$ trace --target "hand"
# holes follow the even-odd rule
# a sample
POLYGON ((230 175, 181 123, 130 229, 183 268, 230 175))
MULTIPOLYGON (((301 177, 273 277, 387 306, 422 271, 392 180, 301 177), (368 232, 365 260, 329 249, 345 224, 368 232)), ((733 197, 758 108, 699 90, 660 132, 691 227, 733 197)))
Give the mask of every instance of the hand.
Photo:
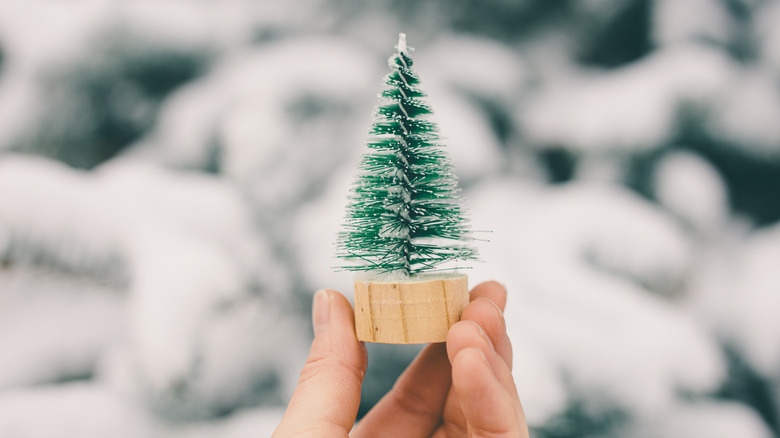
MULTIPOLYGON (((352 438, 399 437, 529 437, 524 415, 511 374, 512 352, 502 313, 506 300, 506 290, 495 281, 477 285, 471 292, 471 300, 458 323, 451 327, 445 344, 429 344, 401 376, 393 387, 353 430, 352 438)), ((281 422, 273 436, 277 438, 290 437, 348 437, 356 419, 360 398, 360 390, 367 363, 365 346, 355 338, 354 315, 350 303, 337 291, 320 291, 315 295, 313 314, 315 336, 307 362, 302 371, 299 382, 281 422)))

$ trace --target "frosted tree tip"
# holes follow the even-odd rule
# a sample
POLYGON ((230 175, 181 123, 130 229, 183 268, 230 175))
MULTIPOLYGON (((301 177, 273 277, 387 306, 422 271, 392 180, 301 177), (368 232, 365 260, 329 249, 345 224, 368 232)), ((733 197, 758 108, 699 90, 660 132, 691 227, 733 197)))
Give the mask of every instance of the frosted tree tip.
POLYGON ((408 53, 406 39, 406 34, 404 33, 400 33, 398 42, 397 47, 399 53, 408 53))

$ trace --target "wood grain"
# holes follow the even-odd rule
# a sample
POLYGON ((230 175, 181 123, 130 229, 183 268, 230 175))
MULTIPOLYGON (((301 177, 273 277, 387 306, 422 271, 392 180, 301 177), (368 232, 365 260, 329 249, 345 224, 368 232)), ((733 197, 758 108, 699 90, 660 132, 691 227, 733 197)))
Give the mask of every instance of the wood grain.
POLYGON ((468 279, 466 275, 432 279, 422 279, 418 281, 385 282, 365 280, 356 280, 354 284, 356 332, 359 340, 378 343, 405 344, 444 342, 449 327, 460 320, 461 313, 468 303, 468 279))

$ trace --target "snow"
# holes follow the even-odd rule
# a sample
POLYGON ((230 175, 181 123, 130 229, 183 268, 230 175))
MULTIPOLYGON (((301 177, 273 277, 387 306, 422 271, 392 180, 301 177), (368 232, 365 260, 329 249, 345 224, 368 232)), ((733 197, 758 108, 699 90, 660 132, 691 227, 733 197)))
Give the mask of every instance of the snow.
MULTIPOLYGON (((208 39, 202 38, 197 42, 192 40, 193 33, 177 33, 189 26, 190 30, 199 28, 193 22, 194 15, 201 15, 200 22, 214 18, 203 8, 194 13, 188 2, 167 2, 170 12, 175 12, 180 24, 160 27, 148 22, 150 3, 138 4, 129 8, 120 3, 99 1, 80 1, 65 5, 49 1, 19 3, 13 2, 0 2, 0 39, 3 43, 3 74, 0 78, 0 125, 5 127, 0 133, 0 149, 7 150, 36 138, 45 127, 58 133, 76 132, 85 122, 84 117, 89 117, 89 112, 73 110, 88 103, 79 101, 79 84, 69 78, 60 78, 56 85, 62 95, 53 96, 46 83, 59 74, 78 65, 95 69, 108 75, 112 59, 90 64, 85 60, 100 48, 99 44, 114 32, 131 29, 146 37, 155 36, 151 40, 164 47, 173 45, 191 48, 205 45, 208 39), (56 101, 54 105, 65 106, 76 114, 65 114, 76 117, 72 126, 56 126, 49 123, 44 127, 38 126, 49 113, 52 101, 56 101), (126 27, 115 26, 122 22, 126 27)), ((143 45, 147 40, 136 37, 137 51, 149 50, 143 45)))
MULTIPOLYGON (((279 379, 285 391, 289 391, 297 377, 283 364, 268 358, 269 350, 288 360, 298 357, 295 352, 305 351, 305 345, 295 341, 308 337, 294 329, 296 324, 255 307, 261 305, 250 292, 255 283, 266 296, 282 296, 289 283, 282 268, 267 254, 262 242, 246 238, 253 233, 249 215, 229 184, 199 176, 171 178, 164 173, 147 173, 148 188, 135 179, 127 180, 117 170, 109 181, 109 188, 124 191, 127 200, 137 197, 152 207, 141 210, 155 214, 152 218, 136 215, 132 224, 140 229, 131 230, 132 242, 130 249, 134 279, 130 312, 131 323, 132 361, 137 364, 141 380, 152 399, 161 398, 171 403, 166 409, 191 414, 212 415, 221 409, 246 403, 247 394, 257 390, 257 381, 279 379), (273 338, 259 336, 273 326, 287 333, 287 343, 279 346, 273 338), (191 396, 183 400, 170 398, 183 389, 191 396), (221 356, 227 352, 236 365, 224 361, 221 356), (151 188, 168 186, 168 191, 151 188), (266 268, 258 273, 257 265, 266 268)), ((143 175, 142 169, 134 169, 125 175, 143 175)))
POLYGON ((778 225, 753 232, 744 225, 734 226, 724 232, 721 240, 714 245, 707 257, 702 257, 701 265, 692 279, 690 289, 690 296, 686 303, 715 335, 736 351, 751 369, 776 385, 780 378, 780 347, 780 324, 776 316, 776 310, 780 304, 780 276, 777 269, 777 262, 780 256, 780 229, 778 225))
POLYGON ((668 155, 656 166, 654 173, 654 192, 660 203, 686 223, 701 233, 709 235, 718 231, 724 226, 728 216, 728 196, 724 182, 719 174, 711 165, 698 155, 687 152, 677 152, 668 155))
POLYGON ((363 144, 365 128, 369 123, 373 96, 381 76, 373 59, 365 52, 336 39, 317 38, 313 39, 300 38, 273 44, 226 59, 208 75, 175 94, 163 108, 159 127, 141 144, 162 161, 184 167, 206 168, 213 153, 219 156, 221 170, 245 189, 255 202, 268 208, 284 208, 287 199, 296 200, 314 190, 337 167, 343 165, 343 154, 363 144), (351 122, 358 114, 365 116, 365 124, 351 122))
POLYGON ((333 267, 342 265, 341 260, 335 258, 335 245, 337 234, 341 231, 344 221, 349 189, 354 179, 353 170, 345 169, 334 176, 319 198, 302 205, 293 219, 291 245, 295 254, 304 285, 312 296, 319 288, 328 288, 338 290, 347 295, 352 288, 352 276, 349 272, 339 271, 333 267))
POLYGON ((216 250, 226 252, 231 258, 231 263, 244 276, 251 277, 257 275, 256 267, 260 265, 268 267, 259 281, 268 291, 277 290, 284 284, 283 272, 268 251, 266 242, 262 235, 255 235, 252 216, 237 187, 231 182, 202 174, 186 172, 170 172, 157 165, 130 159, 112 162, 98 169, 96 173, 100 180, 100 192, 111 205, 110 210, 123 219, 124 248, 128 251, 144 251, 138 246, 148 243, 153 248, 158 234, 164 234, 175 228, 175 233, 204 240, 216 250))
POLYGON ((754 411, 739 403, 727 402, 699 402, 686 405, 678 405, 661 416, 640 422, 624 432, 626 436, 630 436, 638 438, 681 438, 696 437, 727 438, 731 437, 758 438, 768 438, 774 436, 754 411))
POLYGON ((415 66, 420 71, 425 89, 442 83, 450 87, 473 97, 492 100, 509 105, 524 87, 529 79, 526 66, 518 53, 503 45, 489 39, 460 35, 448 35, 415 53, 415 66))
POLYGON ((244 438, 250 436, 271 436, 281 420, 283 414, 283 410, 279 408, 261 408, 257 409, 248 409, 215 424, 206 424, 179 428, 170 435, 174 437, 195 438, 244 438))
POLYGON ((20 127, 26 127, 33 123, 33 116, 38 109, 37 102, 36 86, 31 79, 23 73, 15 73, 10 65, 7 69, 4 64, 3 74, 0 78, 0 119, 3 125, 11 128, 0 130, 0 150, 7 150, 15 139, 20 127))
MULTIPOLYGON (((127 308, 110 295, 91 298, 82 304, 71 295, 49 297, 39 306, 25 310, 25 300, 8 308, 16 316, 3 321, 10 328, 28 328, 29 333, 37 333, 26 354, 6 363, 2 380, 6 385, 43 381, 62 375, 90 373, 102 350, 113 344, 125 353, 118 367, 130 370, 135 392, 150 399, 170 402, 164 410, 174 416, 191 415, 208 416, 256 401, 257 394, 289 394, 298 376, 287 361, 301 362, 308 334, 301 332, 299 319, 274 312, 289 283, 285 271, 269 256, 266 244, 254 234, 249 213, 231 183, 208 176, 164 171, 156 166, 131 160, 117 161, 89 174, 68 169, 45 159, 21 157, 6 157, 0 163, 0 202, 0 224, 17 244, 40 241, 40 252, 55 254, 54 262, 90 273, 91 262, 115 253, 129 279, 127 308), (66 323, 76 317, 79 322, 66 331, 53 333, 40 321, 60 306, 63 313, 51 318, 66 323), (286 331, 286 339, 260 336, 272 328, 286 331), (184 401, 171 398, 181 390, 191 393, 184 401), (32 362, 44 355, 51 355, 51 361, 32 362), (53 342, 59 342, 58 348, 49 348, 53 342), (56 193, 56 203, 48 198, 56 193)), ((8 334, 5 343, 20 342, 19 336, 8 334)))
POLYGON ((56 2, 27 2, 20 4, 9 2, 0 2, 0 26, 4 52, 9 67, 23 69, 38 67, 43 63, 54 61, 72 59, 79 47, 79 43, 105 19, 109 9, 105 3, 94 2, 80 2, 70 5, 63 5, 56 2), (28 25, 32 22, 37 23, 39 27, 28 25), (39 30, 46 29, 45 33, 39 30))
POLYGON ((764 64, 772 69, 776 75, 780 68, 780 30, 776 25, 777 21, 780 16, 780 3, 774 2, 766 2, 758 6, 756 13, 756 22, 755 33, 759 48, 759 53, 764 64))
POLYGON ((724 4, 716 0, 688 0, 684 1, 666 0, 655 0, 652 7, 653 31, 653 40, 659 45, 668 45, 698 40, 727 44, 735 31, 735 26, 727 12, 724 4))
POLYGON ((507 139, 500 139, 494 130, 491 111, 502 109, 508 111, 516 105, 516 100, 528 82, 527 67, 517 53, 493 41, 483 38, 449 35, 442 37, 430 46, 415 53, 415 67, 420 72, 423 88, 429 96, 429 101, 448 152, 452 158, 458 176, 465 186, 495 173, 504 166, 502 144, 507 139), (484 68, 487 64, 492 68, 484 68))
POLYGON ((83 279, 75 279, 62 273, 58 275, 42 269, 31 269, 18 266, 0 271, 0 390, 84 377, 93 373, 98 359, 112 343, 116 341, 124 325, 125 296, 120 289, 83 279))
POLYGON ((435 119, 439 126, 443 144, 454 165, 456 174, 463 184, 469 184, 474 181, 495 173, 502 166, 501 145, 484 113, 474 103, 455 93, 429 87, 430 91, 429 101, 434 113, 435 119))
POLYGON ((657 52, 632 64, 607 72, 583 71, 545 86, 531 97, 527 108, 517 116, 533 146, 564 146, 577 151, 590 152, 646 150, 658 147, 670 138, 674 130, 677 111, 684 102, 707 106, 712 98, 729 86, 735 73, 733 64, 720 53, 711 49, 689 45, 682 45, 657 52))
POLYGON ((254 2, 243 0, 231 0, 217 4, 206 3, 195 6, 189 0, 169 0, 163 4, 150 0, 126 2, 82 0, 66 5, 53 1, 40 1, 20 3, 0 1, 0 33, 7 62, 17 68, 38 68, 54 64, 58 61, 70 61, 81 54, 85 42, 96 33, 118 24, 146 36, 153 35, 157 41, 180 46, 207 48, 215 51, 244 43, 254 37, 253 32, 266 28, 293 28, 314 14, 320 0, 308 0, 299 8, 286 8, 271 2, 254 2), (38 26, 29 26, 32 21, 38 26))
POLYGON ((714 113, 707 127, 709 132, 713 135, 742 146, 746 150, 753 152, 758 156, 774 159, 780 156, 780 134, 773 123, 780 117, 780 94, 776 85, 776 75, 766 71, 752 71, 742 73, 714 109, 714 113))
MULTIPOLYGON (((487 228, 489 223, 492 232, 486 237, 492 242, 481 245, 480 249, 487 265, 498 265, 505 272, 512 272, 510 268, 518 262, 546 270, 539 273, 539 279, 557 269, 554 265, 563 262, 590 265, 622 276, 643 285, 656 286, 656 291, 661 292, 667 286, 681 281, 690 261, 690 248, 686 238, 675 224, 648 204, 625 190, 605 185, 583 183, 564 187, 558 190, 540 191, 520 194, 533 198, 545 198, 532 204, 515 206, 524 199, 492 185, 479 188, 476 196, 481 196, 491 189, 511 200, 499 208, 500 196, 482 201, 470 200, 467 205, 473 213, 475 229, 487 228), (518 248, 528 248, 525 252, 517 252, 509 259, 503 253, 488 256, 497 250, 493 243, 506 241, 521 244, 518 248), (506 211, 496 215, 496 208, 519 209, 506 211), (540 266, 546 259, 552 266, 540 266), (523 226, 518 229, 517 220, 522 220, 523 226)), ((469 191, 467 199, 474 195, 469 191)))
MULTIPOLYGON (((530 339, 541 357, 531 359, 555 371, 557 380, 547 379, 541 382, 544 386, 525 388, 524 403, 533 406, 547 406, 547 412, 533 414, 542 419, 564 411, 567 400, 548 395, 561 393, 560 388, 574 385, 575 391, 594 403, 621 407, 639 415, 650 415, 675 403, 681 390, 703 394, 716 388, 725 373, 723 358, 713 339, 695 323, 695 319, 655 293, 668 293, 668 285, 678 285, 690 262, 690 251, 685 237, 670 219, 629 193, 615 188, 579 184, 555 190, 503 183, 499 181, 468 193, 475 224, 490 222, 494 226, 489 243, 480 248, 489 269, 476 268, 472 280, 487 278, 486 272, 500 272, 510 291, 509 303, 505 312, 510 338, 530 339)), ((536 366, 524 371, 520 362, 514 373, 519 381, 534 382, 536 366)))
MULTIPOLYGON (((72 269, 88 270, 91 265, 118 258, 121 235, 113 209, 104 208, 98 200, 97 189, 91 184, 92 179, 82 173, 73 171, 61 164, 49 160, 8 155, 0 158, 0 203, 5 207, 0 210, 0 228, 8 231, 12 245, 17 239, 31 242, 26 250, 24 244, 14 244, 10 250, 14 252, 22 251, 49 252, 51 258, 72 269)), ((22 259, 36 257, 34 253, 29 255, 13 254, 22 259)))
POLYGON ((139 357, 140 370, 153 390, 175 383, 189 374, 191 365, 197 354, 195 350, 203 323, 207 319, 209 310, 219 306, 221 302, 236 300, 242 289, 237 273, 227 260, 201 243, 197 243, 160 233, 150 237, 150 241, 144 245, 156 251, 145 250, 134 266, 134 292, 130 309, 133 321, 132 337, 139 357))
MULTIPOLYGON (((173 176, 153 165, 131 162, 113 163, 95 174, 74 171, 52 161, 20 156, 7 156, 0 161, 0 200, 5 207, 0 212, 0 225, 17 238, 51 246, 44 251, 61 251, 60 264, 81 261, 87 264, 113 258, 126 259, 144 239, 144 233, 152 233, 149 239, 155 239, 160 231, 175 228, 177 232, 197 236, 230 253, 247 272, 259 263, 272 267, 271 257, 262 248, 263 242, 258 238, 246 239, 252 227, 250 215, 232 184, 206 176, 183 173, 173 176)), ((275 270, 269 270, 269 283, 277 287, 280 281, 273 281, 275 270)))
POLYGON ((257 6, 245 1, 237 0, 229 0, 220 4, 205 4, 200 7, 192 7, 191 1, 181 0, 166 1, 163 5, 153 1, 148 0, 137 2, 117 2, 109 8, 109 15, 118 15, 121 20, 132 23, 132 27, 146 34, 153 34, 158 38, 180 46, 205 47, 214 50, 224 47, 228 47, 252 39, 252 26, 263 25, 270 25, 279 20, 279 14, 273 4, 257 6), (169 18, 176 17, 175 21, 169 18))
POLYGON ((42 387, 15 392, 6 392, 0 395, 0 412, 4 412, 0 419, 0 435, 19 438, 83 437, 84 438, 109 436, 118 438, 129 437, 154 436, 154 427, 143 414, 142 408, 101 386, 86 384, 71 384, 51 387, 42 387))
POLYGON ((134 293, 130 314, 132 321, 131 343, 133 347, 131 359, 142 382, 145 396, 163 412, 175 416, 197 417, 218 414, 221 410, 255 402, 258 392, 265 397, 277 390, 273 385, 283 385, 278 390, 285 394, 291 393, 297 378, 297 371, 289 368, 289 363, 303 363, 308 333, 301 333, 305 323, 294 317, 278 315, 271 303, 246 294, 235 282, 236 275, 227 260, 214 258, 214 254, 192 245, 169 246, 157 241, 157 258, 147 257, 134 293), (263 335, 271 331, 285 334, 285 338, 263 335), (263 385, 271 385, 263 393, 263 385))
POLYGON ((722 309, 725 317, 734 320, 730 325, 735 328, 734 337, 750 362, 760 373, 771 378, 780 379, 780 322, 777 317, 776 309, 780 308, 780 275, 776 265, 780 259, 780 226, 776 226, 755 233, 746 241, 740 263, 735 267, 736 287, 731 291, 731 298, 727 308, 722 309))
POLYGON ((407 52, 407 48, 406 35, 405 33, 400 33, 397 45, 397 49, 399 53, 405 53, 407 52))
POLYGON ((123 397, 104 385, 96 384, 71 384, 54 387, 43 387, 25 391, 0 393, 0 410, 4 415, 0 416, 0 436, 19 438, 42 438, 59 437, 100 438, 104 437, 127 438, 147 437, 164 438, 170 437, 199 438, 211 437, 224 438, 236 438, 250 436, 270 436, 281 419, 282 411, 277 408, 255 408, 209 423, 178 423, 161 420, 152 416, 137 402, 123 397), (41 421, 41 415, 45 415, 47 421, 41 421))
MULTIPOLYGON (((539 426, 554 420, 556 414, 560 414, 568 401, 567 387, 565 379, 561 378, 561 370, 558 363, 546 353, 531 334, 513 328, 510 337, 515 361, 513 373, 514 380, 522 401, 525 415, 529 425, 539 426)), ((518 304, 511 300, 509 305, 514 307, 518 304)))

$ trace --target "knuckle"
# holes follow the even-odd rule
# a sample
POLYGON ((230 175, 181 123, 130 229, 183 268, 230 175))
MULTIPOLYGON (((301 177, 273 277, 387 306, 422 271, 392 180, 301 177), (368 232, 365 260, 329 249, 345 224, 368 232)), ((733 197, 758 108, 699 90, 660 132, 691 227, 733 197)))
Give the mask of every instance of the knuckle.
POLYGON ((362 381, 365 372, 362 366, 358 365, 350 364, 340 359, 330 356, 315 356, 309 358, 303 368, 300 375, 299 384, 302 384, 323 372, 330 371, 334 372, 338 375, 345 375, 346 378, 355 379, 362 381))

